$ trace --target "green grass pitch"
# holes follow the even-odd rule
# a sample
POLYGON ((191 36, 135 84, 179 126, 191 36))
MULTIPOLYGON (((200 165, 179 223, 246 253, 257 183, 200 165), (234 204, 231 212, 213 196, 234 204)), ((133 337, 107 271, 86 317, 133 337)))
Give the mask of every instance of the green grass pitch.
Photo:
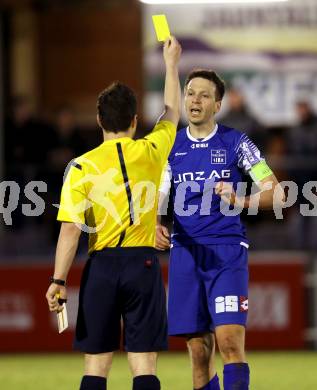
MULTIPOLYGON (((80 379, 82 375, 83 360, 81 354, 38 354, 0 355, 0 389, 7 390, 78 390, 80 379)), ((253 352, 248 354, 251 371, 251 383, 250 390, 317 390, 317 352, 253 352)), ((160 355, 158 365, 158 372, 162 385, 162 390, 192 390, 191 375, 188 357, 185 353, 165 353, 160 355)), ((116 354, 109 380, 108 390, 131 390, 131 379, 126 359, 124 354, 116 354)), ((218 372, 221 377, 222 369, 221 363, 217 355, 218 365, 218 372)))

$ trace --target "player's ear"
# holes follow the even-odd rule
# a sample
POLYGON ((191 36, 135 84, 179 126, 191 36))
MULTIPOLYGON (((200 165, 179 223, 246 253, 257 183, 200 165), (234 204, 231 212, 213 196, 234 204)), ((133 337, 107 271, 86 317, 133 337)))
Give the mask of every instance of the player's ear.
POLYGON ((216 114, 220 111, 221 107, 221 105, 222 101, 220 100, 218 101, 216 101, 215 106, 215 114, 216 114))

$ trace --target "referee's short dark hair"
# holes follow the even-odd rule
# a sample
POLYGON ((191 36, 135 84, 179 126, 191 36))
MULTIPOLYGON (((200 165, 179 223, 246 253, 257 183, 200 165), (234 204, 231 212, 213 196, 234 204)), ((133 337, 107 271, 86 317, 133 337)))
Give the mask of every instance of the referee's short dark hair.
POLYGON ((129 87, 119 82, 114 82, 103 91, 100 94, 97 101, 97 109, 101 126, 105 131, 117 133, 120 131, 124 131, 128 129, 132 120, 136 114, 137 108, 137 103, 135 94, 129 87))
POLYGON ((206 69, 194 69, 194 70, 190 72, 185 81, 185 88, 186 88, 190 81, 194 78, 203 78, 208 80, 214 83, 216 87, 216 99, 217 101, 221 101, 224 95, 225 91, 225 83, 215 71, 206 69))

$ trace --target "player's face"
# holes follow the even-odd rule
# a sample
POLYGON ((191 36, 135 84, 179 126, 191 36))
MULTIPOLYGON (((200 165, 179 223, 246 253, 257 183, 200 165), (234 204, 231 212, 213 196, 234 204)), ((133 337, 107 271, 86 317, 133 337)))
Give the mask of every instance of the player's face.
POLYGON ((216 87, 214 83, 208 80, 203 78, 198 77, 192 79, 187 86, 185 90, 185 108, 188 119, 190 123, 197 125, 202 125, 207 123, 211 120, 213 120, 214 116, 220 109, 221 102, 216 102, 216 87))

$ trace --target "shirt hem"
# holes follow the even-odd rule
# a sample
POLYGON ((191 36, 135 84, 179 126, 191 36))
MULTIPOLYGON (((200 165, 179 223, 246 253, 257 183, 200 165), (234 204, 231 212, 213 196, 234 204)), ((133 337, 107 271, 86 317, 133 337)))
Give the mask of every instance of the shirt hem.
POLYGON ((188 237, 181 239, 172 239, 172 246, 176 247, 179 246, 200 245, 215 245, 220 244, 227 245, 225 244, 232 245, 240 245, 249 248, 249 241, 245 238, 241 237, 233 238, 228 237, 226 238, 223 237, 219 238, 209 238, 201 239, 193 237, 190 238, 190 240, 188 237))

